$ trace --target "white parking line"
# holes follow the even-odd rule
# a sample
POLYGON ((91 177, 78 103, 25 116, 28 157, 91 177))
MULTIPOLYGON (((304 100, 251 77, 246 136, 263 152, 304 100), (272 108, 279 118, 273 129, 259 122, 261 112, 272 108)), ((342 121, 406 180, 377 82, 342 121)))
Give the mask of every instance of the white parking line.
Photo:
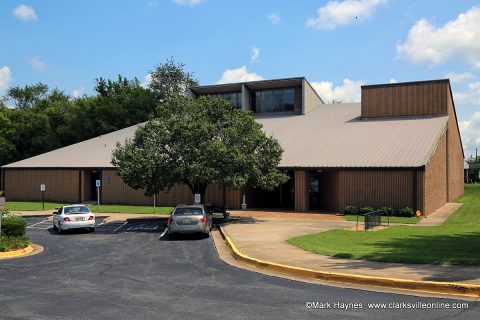
POLYGON ((127 229, 127 231, 142 230, 150 231, 152 230, 156 230, 158 229, 160 225, 159 224, 154 227, 146 226, 143 224, 139 225, 141 226, 132 226, 127 229))
POLYGON ((167 226, 160 236, 160 238, 164 237, 168 230, 168 228, 167 226))
POLYGON ((114 233, 118 231, 119 230, 129 222, 126 222, 124 223, 119 227, 113 231, 114 233))
POLYGON ((47 219, 37 223, 27 226, 27 229, 33 229, 46 230, 50 228, 52 223, 52 222, 47 219), (48 225, 46 228, 45 225, 39 226, 42 224, 46 224, 44 223, 48 223, 48 225))

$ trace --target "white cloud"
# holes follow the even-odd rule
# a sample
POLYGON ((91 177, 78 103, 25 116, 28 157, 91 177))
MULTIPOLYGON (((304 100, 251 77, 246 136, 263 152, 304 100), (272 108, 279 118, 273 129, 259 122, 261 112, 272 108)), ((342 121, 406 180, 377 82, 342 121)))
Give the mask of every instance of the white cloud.
POLYGON ((257 63, 259 59, 260 53, 260 48, 253 46, 251 50, 250 61, 252 63, 257 63))
POLYGON ((390 84, 397 83, 399 82, 394 78, 390 78, 389 82, 390 84))
POLYGON ((0 91, 2 91, 8 88, 9 87, 12 80, 11 71, 9 67, 8 66, 4 66, 0 68, 0 91))
POLYGON ((74 90, 73 89, 72 95, 74 98, 78 98, 83 96, 85 93, 85 88, 82 86, 78 88, 74 90))
POLYGON ((468 120, 463 121, 459 122, 459 127, 462 139, 463 146, 466 159, 469 158, 471 154, 475 155, 475 148, 480 147, 480 112, 475 112, 472 117, 468 120))
POLYGON ((271 13, 267 15, 267 19, 273 24, 277 24, 280 23, 281 19, 280 15, 278 14, 280 13, 271 13))
POLYGON ((265 79, 261 76, 253 72, 251 72, 244 66, 241 67, 236 69, 228 69, 223 73, 221 77, 216 83, 218 84, 229 83, 241 82, 261 80, 265 79))
POLYGON ((361 86, 365 84, 365 82, 361 80, 356 81, 347 78, 343 80, 343 84, 339 86, 334 87, 333 83, 328 81, 314 82, 310 83, 320 96, 325 103, 332 103, 333 101, 350 102, 359 102, 361 98, 361 86))
POLYGON ((476 76, 473 74, 469 72, 456 73, 454 72, 449 72, 444 75, 445 77, 451 80, 451 82, 456 83, 463 83, 471 80, 476 79, 476 76))
POLYGON ((459 102, 461 104, 465 104, 477 106, 480 106, 480 81, 478 81, 468 84, 468 92, 460 92, 455 94, 455 100, 459 102))
POLYGON ((188 6, 192 7, 197 5, 204 1, 202 0, 172 0, 172 2, 178 5, 184 6, 188 6))
POLYGON ((21 4, 13 10, 13 12, 14 16, 24 21, 34 21, 38 19, 37 15, 35 11, 32 7, 22 4, 21 4))
POLYGON ((317 18, 309 18, 306 23, 307 27, 317 29, 321 29, 332 30, 339 26, 342 26, 350 24, 356 21, 365 21, 372 15, 376 8, 378 6, 386 2, 388 0, 346 0, 342 1, 330 1, 323 7, 317 9, 317 18))
POLYGON ((144 78, 144 82, 142 83, 142 87, 146 88, 147 87, 150 85, 152 78, 152 77, 151 73, 147 73, 144 78))
POLYGON ((33 68, 37 70, 42 71, 46 70, 46 64, 42 61, 40 57, 36 56, 27 61, 33 68))
POLYGON ((430 66, 441 63, 450 58, 456 57, 460 57, 465 59, 475 67, 480 67, 480 7, 472 7, 471 9, 461 14, 454 20, 448 22, 442 26, 438 27, 434 25, 425 19, 421 19, 414 24, 409 31, 408 37, 404 43, 398 43, 396 46, 398 56, 404 58, 411 63, 416 64, 426 64, 430 66))

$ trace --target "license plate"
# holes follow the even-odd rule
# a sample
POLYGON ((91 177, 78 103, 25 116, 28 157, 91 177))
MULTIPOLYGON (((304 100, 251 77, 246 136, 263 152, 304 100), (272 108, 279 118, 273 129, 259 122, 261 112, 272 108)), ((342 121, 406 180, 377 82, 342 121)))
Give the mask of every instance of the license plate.
POLYGON ((85 218, 83 217, 78 217, 74 219, 77 221, 85 221, 85 218))
POLYGON ((181 221, 186 224, 187 224, 191 223, 191 219, 187 218, 185 218, 181 221))

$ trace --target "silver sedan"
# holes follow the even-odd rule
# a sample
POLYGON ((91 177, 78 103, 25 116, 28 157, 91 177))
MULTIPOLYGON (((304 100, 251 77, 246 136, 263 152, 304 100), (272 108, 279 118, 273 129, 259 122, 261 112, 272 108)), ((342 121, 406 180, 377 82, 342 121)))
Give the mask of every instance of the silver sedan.
POLYGON ((202 233, 208 235, 212 228, 213 223, 212 214, 208 212, 203 205, 178 205, 175 209, 171 214, 168 220, 168 235, 195 233, 202 233))

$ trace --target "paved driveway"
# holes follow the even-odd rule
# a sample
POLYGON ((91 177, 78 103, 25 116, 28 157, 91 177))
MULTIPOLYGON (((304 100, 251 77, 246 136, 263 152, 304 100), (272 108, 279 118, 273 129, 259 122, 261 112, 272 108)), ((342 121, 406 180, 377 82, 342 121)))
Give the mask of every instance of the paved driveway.
POLYGON ((191 237, 176 241, 170 241, 166 238, 159 238, 165 226, 162 219, 151 223, 142 222, 146 227, 160 225, 156 230, 139 227, 128 230, 132 225, 127 224, 115 232, 93 233, 75 232, 59 235, 52 230, 29 229, 29 237, 46 248, 43 253, 20 259, 0 261, 0 319, 7 319, 240 319, 315 319, 327 317, 341 319, 406 319, 410 318, 425 319, 451 318, 460 319, 480 319, 479 306, 470 301, 468 309, 401 310, 367 309, 367 303, 456 302, 452 300, 406 296, 308 284, 271 277, 230 266, 220 261, 210 239, 191 237), (308 309, 304 306, 311 301, 330 303, 331 308, 334 302, 362 304, 363 309, 308 309))

